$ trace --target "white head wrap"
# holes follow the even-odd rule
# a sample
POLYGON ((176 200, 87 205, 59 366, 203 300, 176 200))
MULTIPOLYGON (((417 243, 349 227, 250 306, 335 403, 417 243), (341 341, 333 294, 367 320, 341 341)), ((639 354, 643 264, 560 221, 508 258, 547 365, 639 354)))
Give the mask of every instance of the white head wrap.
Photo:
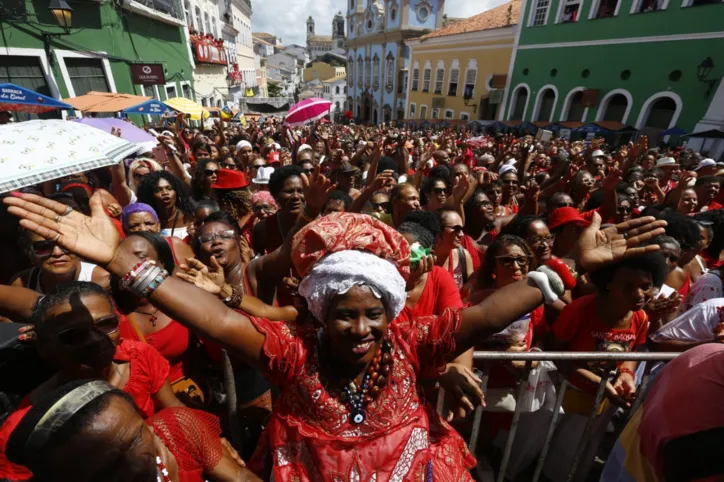
POLYGON ((299 286, 299 292, 306 300, 309 309, 319 322, 325 320, 330 303, 334 296, 348 292, 352 287, 361 285, 369 287, 377 298, 382 299, 390 321, 397 317, 404 307, 406 300, 406 283, 396 267, 390 262, 370 253, 356 250, 346 250, 330 254, 318 262, 301 282, 299 286))
POLYGON ((245 147, 253 148, 253 147, 250 142, 249 142, 245 140, 242 140, 238 142, 236 146, 236 150, 237 154, 239 152, 245 147))
POLYGON ((300 153, 305 150, 312 150, 312 148, 310 145, 306 144, 301 144, 298 149, 296 153, 300 153))
POLYGON ((517 169, 513 165, 509 164, 504 164, 504 165, 500 167, 500 168, 498 173, 500 177, 508 172, 512 172, 517 173, 517 169))

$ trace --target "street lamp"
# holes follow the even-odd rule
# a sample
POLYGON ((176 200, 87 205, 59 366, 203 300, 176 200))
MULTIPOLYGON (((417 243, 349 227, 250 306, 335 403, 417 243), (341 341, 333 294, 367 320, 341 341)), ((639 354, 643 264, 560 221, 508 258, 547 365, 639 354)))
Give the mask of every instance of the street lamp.
POLYGON ((708 84, 708 89, 705 95, 708 97, 711 93, 716 83, 716 79, 709 79, 707 78, 713 69, 714 67, 714 63, 711 57, 708 57, 699 64, 698 69, 697 75, 699 80, 704 83, 708 84))
POLYGON ((63 29, 66 34, 70 33, 72 21, 72 9, 65 0, 51 0, 49 7, 50 12, 53 14, 59 26, 63 29))

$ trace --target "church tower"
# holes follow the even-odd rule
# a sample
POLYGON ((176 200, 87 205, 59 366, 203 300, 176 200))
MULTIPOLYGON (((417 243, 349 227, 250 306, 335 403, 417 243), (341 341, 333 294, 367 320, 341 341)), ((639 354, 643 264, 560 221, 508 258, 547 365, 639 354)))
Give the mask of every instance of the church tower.
POLYGON ((340 10, 335 16, 333 20, 332 31, 332 47, 342 49, 344 48, 344 42, 346 33, 345 30, 345 19, 340 10))
POLYGON ((310 15, 306 22, 307 26, 307 38, 308 38, 315 35, 315 26, 313 18, 310 15))

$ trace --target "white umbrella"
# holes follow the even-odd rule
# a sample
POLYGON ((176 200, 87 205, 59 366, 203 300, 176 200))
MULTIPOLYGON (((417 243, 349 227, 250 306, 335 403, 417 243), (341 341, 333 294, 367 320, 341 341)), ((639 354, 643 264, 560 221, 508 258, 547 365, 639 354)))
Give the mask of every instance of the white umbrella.
POLYGON ((87 125, 60 120, 33 120, 9 124, 0 126, 0 193, 3 193, 81 172, 115 164, 136 152, 137 146, 123 139, 87 125))

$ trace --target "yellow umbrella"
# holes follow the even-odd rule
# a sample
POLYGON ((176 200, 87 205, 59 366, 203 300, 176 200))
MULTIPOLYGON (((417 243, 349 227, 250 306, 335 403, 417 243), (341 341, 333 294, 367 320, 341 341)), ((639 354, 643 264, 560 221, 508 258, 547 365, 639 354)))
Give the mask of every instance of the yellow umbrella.
POLYGON ((174 97, 163 102, 165 104, 177 111, 190 115, 190 120, 201 120, 201 115, 205 120, 210 116, 209 112, 205 110, 202 106, 192 100, 181 97, 174 97))

